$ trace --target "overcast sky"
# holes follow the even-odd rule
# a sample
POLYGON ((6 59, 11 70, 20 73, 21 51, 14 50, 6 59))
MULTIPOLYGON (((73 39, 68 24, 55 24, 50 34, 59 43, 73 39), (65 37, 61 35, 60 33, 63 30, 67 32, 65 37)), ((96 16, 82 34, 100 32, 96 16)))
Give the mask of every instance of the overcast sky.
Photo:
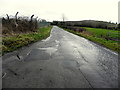
POLYGON ((85 20, 100 20, 105 21, 118 22, 118 1, 120 1, 120 0, 0 0, 0 16, 4 16, 5 14, 14 15, 18 10, 19 14, 19 15, 30 16, 33 14, 34 14, 40 18, 43 18, 49 21, 56 20, 62 20, 62 14, 63 14, 68 18, 66 19, 70 21, 72 20, 76 21, 85 20))

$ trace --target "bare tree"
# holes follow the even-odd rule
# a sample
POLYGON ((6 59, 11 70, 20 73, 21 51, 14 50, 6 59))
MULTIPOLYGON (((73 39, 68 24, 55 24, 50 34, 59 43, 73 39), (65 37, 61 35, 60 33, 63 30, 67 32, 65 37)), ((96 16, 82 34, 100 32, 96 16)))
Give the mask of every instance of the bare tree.
POLYGON ((62 20, 63 22, 67 19, 65 15, 63 13, 62 15, 62 20))

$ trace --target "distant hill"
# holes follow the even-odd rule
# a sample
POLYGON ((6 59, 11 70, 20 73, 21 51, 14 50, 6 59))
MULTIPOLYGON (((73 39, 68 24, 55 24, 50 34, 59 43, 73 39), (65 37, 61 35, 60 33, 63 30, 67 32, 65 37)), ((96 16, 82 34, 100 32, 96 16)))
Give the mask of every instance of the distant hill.
POLYGON ((81 21, 64 21, 66 22, 58 21, 53 21, 52 25, 53 24, 56 25, 60 25, 73 26, 87 27, 98 28, 111 29, 117 29, 117 24, 109 22, 102 21, 90 20, 85 20, 81 21))

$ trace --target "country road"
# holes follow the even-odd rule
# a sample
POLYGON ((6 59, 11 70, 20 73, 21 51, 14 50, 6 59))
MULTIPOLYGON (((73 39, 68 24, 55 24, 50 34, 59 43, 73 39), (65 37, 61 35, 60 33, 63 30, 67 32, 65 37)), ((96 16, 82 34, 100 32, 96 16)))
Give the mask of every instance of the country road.
POLYGON ((7 74, 3 77, 2 86, 4 88, 118 88, 118 54, 114 52, 96 44, 88 40, 68 32, 56 26, 53 26, 50 37, 44 40, 36 42, 36 43, 30 45, 19 49, 11 53, 9 53, 3 56, 3 63, 2 61, 3 72, 7 74), (16 56, 18 55, 19 57, 16 56))

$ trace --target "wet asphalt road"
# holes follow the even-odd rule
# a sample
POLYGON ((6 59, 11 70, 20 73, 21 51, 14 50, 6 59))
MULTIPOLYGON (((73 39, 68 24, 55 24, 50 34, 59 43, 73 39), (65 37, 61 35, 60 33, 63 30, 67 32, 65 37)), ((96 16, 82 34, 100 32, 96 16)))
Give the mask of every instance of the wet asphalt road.
POLYGON ((100 46, 93 43, 83 38, 67 32, 56 26, 55 25, 52 29, 50 37, 44 40, 37 42, 26 47, 24 47, 18 50, 3 56, 3 63, 2 61, 3 72, 6 72, 6 76, 3 79, 3 80, 2 84, 3 88, 117 88, 118 86, 118 54, 112 51, 100 46), (19 55, 20 59, 17 56, 15 55, 19 55))

